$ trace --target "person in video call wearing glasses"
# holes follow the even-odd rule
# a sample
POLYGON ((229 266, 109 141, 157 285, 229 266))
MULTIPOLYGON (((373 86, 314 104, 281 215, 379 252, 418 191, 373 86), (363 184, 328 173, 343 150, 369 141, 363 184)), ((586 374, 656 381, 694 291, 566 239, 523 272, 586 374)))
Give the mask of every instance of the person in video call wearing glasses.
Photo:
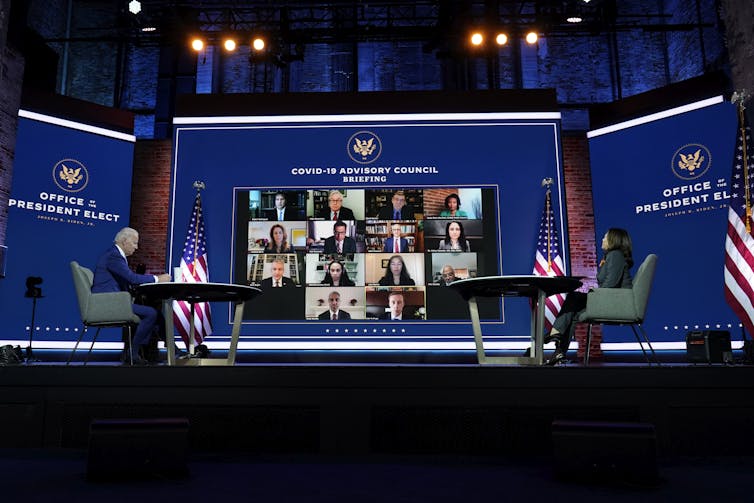
POLYGON ((344 198, 342 193, 337 190, 330 190, 328 197, 328 206, 320 210, 316 216, 318 218, 322 218, 326 220, 342 221, 349 220, 355 220, 354 214, 352 210, 343 206, 343 202, 344 198))
POLYGON ((401 225, 398 223, 392 223, 391 228, 392 236, 386 239, 384 243, 383 250, 384 252, 403 253, 409 251, 408 239, 401 237, 401 225))
POLYGON ((403 191, 400 190, 393 193, 391 200, 391 204, 380 208, 378 214, 378 218, 386 220, 414 220, 414 209, 410 206, 406 204, 406 197, 403 191))
POLYGON ((340 293, 336 291, 332 291, 328 296, 328 300, 329 310, 322 313, 318 316, 318 320, 330 320, 332 321, 347 320, 351 319, 350 313, 339 309, 340 299, 340 293))

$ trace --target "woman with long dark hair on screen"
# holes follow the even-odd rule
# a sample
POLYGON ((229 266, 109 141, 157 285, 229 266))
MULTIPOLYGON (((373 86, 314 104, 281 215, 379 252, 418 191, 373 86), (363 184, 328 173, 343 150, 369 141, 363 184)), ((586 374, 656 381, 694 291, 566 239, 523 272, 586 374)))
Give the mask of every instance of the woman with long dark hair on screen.
POLYGON ((410 276, 406 270, 404 261, 400 255, 394 255, 390 257, 389 262, 384 275, 379 281, 379 285, 384 286, 395 286, 399 285, 404 286, 411 286, 415 285, 415 281, 410 276))
POLYGON ((445 239, 441 240, 438 246, 438 250, 465 252, 470 252, 470 245, 467 239, 462 224, 458 221, 453 220, 447 223, 445 233, 445 239))
MULTIPOLYGON (((597 277, 598 288, 632 288, 632 277, 629 271, 633 265, 632 250, 632 243, 629 235, 626 230, 618 228, 610 228, 603 237, 601 245, 604 255, 600 262, 597 277)), ((587 293, 581 292, 570 292, 567 296, 558 316, 554 321, 552 330, 545 338, 545 343, 556 341, 556 350, 552 357, 546 364, 554 365, 564 360, 569 345, 574 336, 576 323, 580 313, 586 309, 587 293)))
POLYGON ((321 283, 321 284, 333 286, 355 286, 355 282, 348 277, 348 273, 342 262, 337 260, 333 260, 327 264, 325 276, 321 283))
POLYGON ((293 251, 287 240, 287 234, 283 226, 279 224, 275 224, 270 229, 270 241, 264 249, 264 253, 287 253, 293 251))

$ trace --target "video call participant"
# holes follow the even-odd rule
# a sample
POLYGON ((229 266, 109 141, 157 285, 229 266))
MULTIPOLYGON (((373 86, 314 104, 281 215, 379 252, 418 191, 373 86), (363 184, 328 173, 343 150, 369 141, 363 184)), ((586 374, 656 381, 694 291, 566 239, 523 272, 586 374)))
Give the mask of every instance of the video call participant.
POLYGON ((447 286, 451 283, 457 280, 455 275, 455 271, 453 267, 449 265, 444 265, 441 270, 441 277, 440 286, 447 286))
POLYGON ((271 221, 277 221, 296 220, 297 218, 296 211, 286 206, 286 195, 282 192, 277 192, 275 195, 275 209, 266 210, 266 218, 271 221))
POLYGON ((328 300, 329 310, 322 313, 318 316, 318 320, 330 320, 335 321, 352 319, 349 313, 345 311, 339 310, 340 296, 339 292, 333 291, 328 296, 328 300))
POLYGON ((406 200, 405 193, 400 190, 393 193, 390 204, 379 209, 378 218, 388 220, 414 220, 414 209, 410 206, 406 204, 406 200))
POLYGON ((451 221, 446 224, 445 239, 441 240, 438 246, 439 250, 451 251, 470 252, 470 245, 465 236, 463 225, 457 221, 451 221))
POLYGON ((328 197, 328 207, 320 209, 316 217, 328 220, 342 221, 347 220, 355 220, 354 214, 351 209, 342 206, 343 202, 343 196, 341 192, 337 190, 330 190, 328 197))
POLYGON ((339 221, 334 224, 333 229, 334 235, 325 239, 324 244, 324 254, 337 254, 356 253, 356 243, 353 238, 346 236, 347 226, 345 222, 339 221))
POLYGON ((392 291, 388 297, 388 306, 390 311, 382 314, 379 319, 397 321, 402 320, 405 301, 402 292, 398 291, 392 291))
POLYGON ((460 198, 456 193, 452 193, 446 197, 444 203, 445 209, 440 212, 439 216, 442 217, 463 218, 467 218, 468 216, 466 212, 459 209, 461 205, 460 198))
POLYGON ((383 250, 385 252, 390 252, 399 253, 408 252, 408 240, 401 237, 401 225, 397 223, 393 223, 391 227, 392 237, 387 238, 384 243, 383 250))
MULTIPOLYGON (((103 253, 98 260, 93 275, 92 293, 128 291, 130 286, 134 286, 145 283, 171 282, 170 274, 149 275, 135 274, 128 266, 127 257, 132 255, 138 248, 139 234, 134 228, 124 227, 115 235, 114 244, 103 253)), ((132 311, 141 319, 132 340, 131 357, 134 364, 142 365, 147 363, 140 354, 140 350, 145 350, 152 332, 159 319, 158 311, 151 307, 132 303, 132 311)))
POLYGON ((390 257, 389 262, 384 275, 379 281, 379 285, 384 286, 411 286, 415 285, 415 281, 409 275, 402 257, 398 255, 394 255, 390 257))
POLYGON ((265 292, 271 290, 295 288, 295 284, 291 278, 284 276, 285 262, 281 259, 275 259, 271 265, 271 277, 263 279, 260 284, 260 288, 265 292))
POLYGON ((292 248, 287 239, 287 234, 283 226, 279 224, 275 224, 270 229, 270 240, 264 249, 264 253, 287 253, 292 252, 292 248))
POLYGON ((322 284, 333 286, 355 286, 355 282, 348 277, 348 273, 342 262, 333 259, 326 267, 326 271, 325 276, 321 283, 322 284))

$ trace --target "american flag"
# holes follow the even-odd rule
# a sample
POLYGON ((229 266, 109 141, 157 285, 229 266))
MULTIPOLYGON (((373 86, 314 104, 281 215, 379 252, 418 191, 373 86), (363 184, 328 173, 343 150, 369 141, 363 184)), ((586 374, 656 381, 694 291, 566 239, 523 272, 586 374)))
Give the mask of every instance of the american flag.
POLYGON ((752 235, 753 222, 751 212, 751 197, 754 186, 752 182, 754 175, 754 155, 752 155, 751 132, 745 121, 742 108, 739 115, 740 121, 734 157, 730 189, 727 232, 725 243, 725 264, 724 268, 725 296, 728 303, 739 318, 750 335, 754 335, 754 239, 752 235), (745 156, 747 159, 745 170, 745 156))
MULTIPOLYGON (((551 192, 548 188, 545 197, 545 203, 539 229, 533 274, 540 276, 564 276, 564 266, 559 249, 559 242, 554 213, 551 201, 551 192)), ((547 298, 545 304, 545 331, 549 332, 556 317, 560 310, 565 299, 566 294, 557 294, 547 298)))
MULTIPOLYGON (((197 192, 189 224, 180 265, 181 273, 180 282, 209 282, 208 273, 205 227, 202 212, 200 193, 197 192)), ((203 339, 212 333, 211 322, 211 313, 209 303, 196 303, 194 315, 195 339, 197 343, 201 343, 203 339)), ((190 329, 191 306, 187 301, 173 301, 174 323, 184 342, 188 345, 190 329)))

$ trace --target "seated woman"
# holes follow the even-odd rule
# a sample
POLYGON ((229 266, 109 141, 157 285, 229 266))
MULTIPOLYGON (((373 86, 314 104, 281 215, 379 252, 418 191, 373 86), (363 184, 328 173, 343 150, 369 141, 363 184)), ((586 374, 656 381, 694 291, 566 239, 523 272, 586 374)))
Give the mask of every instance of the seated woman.
POLYGON ((348 277, 348 274, 342 262, 333 259, 326 267, 326 273, 324 278, 320 283, 324 285, 337 286, 355 286, 355 282, 348 277))
POLYGON ((400 255, 394 255, 390 257, 388 267, 386 268, 384 276, 379 281, 379 285, 384 286, 411 286, 415 285, 415 281, 410 276, 406 270, 404 262, 400 255))
MULTIPOLYGON (((603 237, 601 247, 605 254, 599 265, 597 277, 598 288, 632 288, 632 280, 630 269, 633 265, 631 240, 626 230, 618 228, 610 228, 603 237)), ((547 363, 549 365, 554 365, 563 360, 575 333, 575 327, 580 313, 586 309, 587 293, 581 292, 571 292, 567 296, 558 316, 553 323, 553 327, 549 335, 545 337, 545 343, 556 340, 556 351, 547 363)))
POLYGON ((270 241, 264 249, 264 253, 288 253, 292 252, 292 248, 287 241, 287 234, 283 226, 279 224, 275 224, 270 229, 270 241))
POLYGON ((465 218, 469 217, 465 211, 459 209, 461 205, 460 198, 456 193, 452 193, 445 198, 444 205, 446 209, 442 210, 439 215, 441 217, 465 218))
POLYGON ((445 239, 441 240, 438 246, 438 250, 469 252, 470 250, 470 245, 468 240, 466 239, 463 227, 461 223, 457 221, 450 221, 446 226, 445 239))

